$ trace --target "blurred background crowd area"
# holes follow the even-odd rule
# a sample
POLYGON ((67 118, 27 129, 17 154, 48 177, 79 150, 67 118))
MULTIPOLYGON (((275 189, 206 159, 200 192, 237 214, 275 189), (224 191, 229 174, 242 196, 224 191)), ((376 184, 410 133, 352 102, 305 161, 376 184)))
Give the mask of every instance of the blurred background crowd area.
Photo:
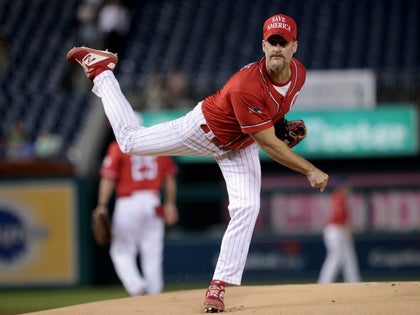
MULTIPOLYGON (((352 181, 354 190, 350 220, 361 247, 362 271, 387 273, 400 268, 419 274, 420 193, 418 112, 420 104, 420 0, 304 0, 294 1, 272 0, 261 1, 245 0, 0 0, 0 185, 0 212, 27 219, 25 239, 31 255, 12 256, 12 251, 0 252, 0 268, 18 261, 24 271, 10 276, 10 283, 50 283, 49 272, 66 265, 53 283, 75 283, 89 280, 94 273, 96 282, 106 282, 112 273, 107 254, 94 247, 89 226, 91 212, 96 202, 98 171, 107 146, 113 136, 100 103, 90 90, 92 86, 79 67, 69 64, 64 56, 74 46, 84 45, 117 53, 120 61, 114 72, 134 109, 141 112, 146 124, 174 117, 192 108, 199 101, 222 86, 229 77, 243 66, 261 58, 262 25, 267 17, 283 12, 297 21, 299 47, 296 56, 308 69, 307 81, 291 113, 291 117, 302 118, 308 123, 308 137, 295 149, 331 175, 346 173, 352 181), (45 257, 45 262, 30 260, 37 255, 45 257), (51 255, 33 254, 40 248, 51 255), (386 233, 386 238, 379 237, 375 233, 386 233)), ((317 272, 323 257, 320 233, 326 218, 330 188, 323 195, 311 190, 304 178, 263 157, 262 209, 255 232, 263 236, 270 232, 281 235, 280 241, 267 237, 269 244, 256 241, 257 251, 250 251, 251 271, 261 266, 265 275, 282 270, 281 276, 313 275, 317 272), (298 234, 309 238, 287 241, 298 234)), ((167 233, 172 240, 167 249, 168 271, 176 282, 185 268, 185 280, 193 278, 188 272, 210 274, 209 261, 215 262, 219 242, 207 242, 203 236, 182 238, 184 232, 204 232, 219 236, 228 220, 226 194, 221 175, 215 163, 204 160, 177 159, 180 168, 178 204, 181 222, 167 233), (189 254, 196 251, 200 263, 189 254), (189 260, 177 263, 182 257, 189 260)), ((0 228, 11 223, 0 220, 0 228)))
POLYGON ((65 53, 75 45, 85 45, 118 53, 120 60, 116 72, 123 88, 135 108, 140 110, 189 109, 205 96, 215 91, 236 71, 244 65, 261 57, 262 24, 267 17, 278 12, 285 12, 297 20, 299 47, 296 57, 310 70, 362 69, 372 71, 375 79, 374 102, 410 102, 419 105, 420 59, 419 20, 420 4, 415 0, 371 0, 345 1, 323 0, 283 1, 275 0, 258 2, 252 1, 218 0, 206 1, 184 0, 141 1, 127 0, 67 0, 63 1, 41 0, 32 1, 18 0, 0 0, 0 114, 2 118, 0 158, 10 161, 51 158, 71 161, 76 153, 72 149, 80 137, 92 107, 91 83, 84 79, 82 71, 66 62, 65 53))

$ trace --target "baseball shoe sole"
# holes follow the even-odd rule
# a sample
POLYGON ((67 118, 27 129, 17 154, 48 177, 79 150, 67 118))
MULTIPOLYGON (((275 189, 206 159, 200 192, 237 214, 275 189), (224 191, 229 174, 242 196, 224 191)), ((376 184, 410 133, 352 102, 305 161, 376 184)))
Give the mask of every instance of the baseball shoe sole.
POLYGON ((106 70, 114 70, 115 67, 118 61, 118 57, 117 55, 106 50, 97 50, 81 46, 83 47, 75 47, 68 51, 66 57, 69 62, 75 64, 80 64, 82 67, 87 77, 92 81, 97 76, 101 73, 106 70))

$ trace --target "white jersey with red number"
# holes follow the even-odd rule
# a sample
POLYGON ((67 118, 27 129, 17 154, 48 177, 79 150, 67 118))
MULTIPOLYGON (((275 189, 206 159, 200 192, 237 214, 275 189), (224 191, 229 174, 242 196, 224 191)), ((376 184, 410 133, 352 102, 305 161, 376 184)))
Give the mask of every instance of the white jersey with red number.
POLYGON ((163 183, 166 178, 176 176, 178 169, 171 157, 163 156, 140 156, 123 154, 115 140, 110 145, 103 161, 100 173, 101 177, 111 179, 116 181, 116 192, 118 197, 129 196, 132 192, 142 190, 155 190, 160 191, 163 183))
POLYGON ((265 65, 265 57, 261 61, 249 64, 232 76, 222 89, 206 98, 203 102, 202 109, 208 126, 222 145, 230 149, 235 149, 247 146, 254 142, 248 134, 266 129, 272 126, 291 109, 305 81, 306 75, 306 69, 297 59, 292 58, 290 65, 291 73, 290 81, 284 84, 288 86, 287 92, 283 95, 278 91, 282 88, 273 83, 268 76, 265 65))

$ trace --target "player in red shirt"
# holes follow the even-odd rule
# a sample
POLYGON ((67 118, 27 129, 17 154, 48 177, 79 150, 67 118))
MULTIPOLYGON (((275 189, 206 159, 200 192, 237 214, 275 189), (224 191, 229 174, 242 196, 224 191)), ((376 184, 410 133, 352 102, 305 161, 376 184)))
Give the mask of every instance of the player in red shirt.
POLYGON ((348 222, 348 198, 351 191, 348 179, 339 177, 335 181, 335 189, 332 194, 331 199, 331 212, 326 226, 323 231, 324 242, 327 252, 325 260, 322 266, 318 280, 318 283, 331 283, 335 281, 341 269, 343 273, 343 280, 346 282, 361 282, 357 259, 354 246, 354 242, 351 231, 351 228, 348 222))
POLYGON ((276 137, 274 125, 290 110, 305 80, 305 69, 293 56, 298 47, 296 22, 290 17, 280 13, 267 19, 263 26, 262 48, 265 57, 244 67, 230 79, 222 89, 198 103, 196 107, 184 116, 178 119, 148 127, 139 125, 132 108, 123 94, 112 71, 118 60, 117 56, 107 51, 99 51, 84 47, 76 47, 67 52, 67 59, 82 66, 88 78, 94 82, 93 92, 101 98, 106 113, 120 147, 124 153, 143 155, 192 155, 213 157, 218 164, 225 180, 229 199, 228 211, 231 219, 222 240, 221 249, 214 273, 205 297, 204 308, 206 312, 219 312, 224 310, 224 293, 226 284, 240 285, 256 220, 260 209, 261 168, 259 157, 259 149, 264 150, 272 159, 289 168, 305 175, 312 187, 324 190, 329 176, 290 149, 287 144, 276 137))
MULTIPOLYGON (((254 62, 245 66, 230 79, 221 90, 207 97, 202 104, 202 110, 208 126, 224 148, 232 150, 246 147, 254 142, 250 134, 264 130, 271 127, 290 110, 305 81, 306 71, 302 64, 295 58, 290 59, 290 79, 282 85, 271 80, 264 65, 273 62, 265 57, 258 61, 254 62)), ((284 39, 273 37, 268 40, 274 45, 285 45, 284 39)))
POLYGON ((98 205, 94 211, 108 213, 108 203, 115 189, 116 196, 115 206, 112 218, 112 235, 110 247, 110 254, 117 274, 127 292, 131 295, 152 294, 160 293, 163 288, 163 249, 165 222, 170 226, 178 221, 178 214, 176 204, 176 176, 178 172, 178 168, 170 157, 164 156, 144 156, 124 154, 119 148, 117 142, 113 141, 109 146, 100 171, 101 178, 99 186, 98 205), (163 187, 165 204, 161 205, 161 191, 163 187), (138 270, 137 261, 139 255, 142 273, 138 270))

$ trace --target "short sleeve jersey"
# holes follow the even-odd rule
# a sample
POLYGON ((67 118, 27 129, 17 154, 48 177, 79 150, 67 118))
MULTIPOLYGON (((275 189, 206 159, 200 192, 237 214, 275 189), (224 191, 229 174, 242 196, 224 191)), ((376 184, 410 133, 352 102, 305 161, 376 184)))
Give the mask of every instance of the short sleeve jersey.
POLYGON ((331 213, 328 224, 346 225, 347 223, 347 214, 348 208, 347 210, 346 196, 345 194, 338 190, 332 194, 331 198, 331 213))
POLYGON ((178 172, 178 168, 172 158, 167 156, 148 156, 128 155, 123 153, 115 140, 109 146, 101 167, 100 172, 101 177, 116 181, 116 194, 120 197, 131 195, 132 192, 142 190, 160 190, 165 180, 172 177, 176 176, 178 172))
POLYGON ((285 96, 276 90, 274 83, 269 78, 265 65, 265 57, 259 61, 247 65, 232 76, 220 90, 204 99, 202 109, 208 126, 222 145, 228 149, 236 149, 250 145, 253 141, 249 134, 267 129, 271 127, 291 109, 306 79, 306 69, 297 59, 292 58, 290 65, 291 71, 291 79, 286 84, 290 84, 285 96))

